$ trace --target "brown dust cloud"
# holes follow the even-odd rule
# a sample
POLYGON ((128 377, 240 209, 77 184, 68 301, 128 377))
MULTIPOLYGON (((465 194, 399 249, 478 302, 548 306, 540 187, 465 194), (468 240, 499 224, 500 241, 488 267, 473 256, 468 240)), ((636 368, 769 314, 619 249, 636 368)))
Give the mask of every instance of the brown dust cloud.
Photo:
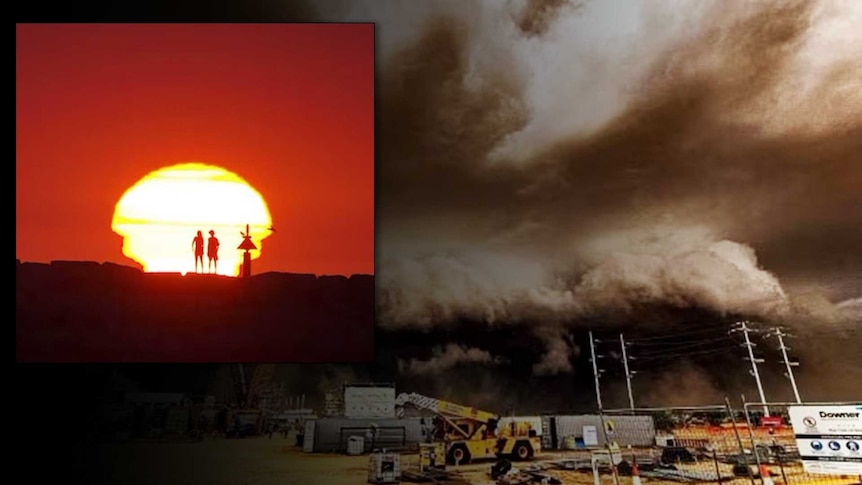
MULTIPOLYGON (((862 176, 862 16, 862 4, 850 1, 472 1, 319 1, 302 10, 307 20, 376 22, 376 254, 378 335, 376 363, 323 370, 328 379, 394 379, 401 388, 481 405, 511 406, 534 411, 593 404, 586 331, 597 334, 608 371, 603 381, 610 406, 626 404, 616 340, 622 331, 632 342, 639 405, 722 403, 723 396, 757 398, 738 335, 726 334, 736 320, 747 319, 763 330, 780 325, 795 336, 787 342, 802 364, 795 371, 806 400, 858 399, 862 394, 862 176)), ((792 399, 774 340, 755 333, 769 400, 792 399)))

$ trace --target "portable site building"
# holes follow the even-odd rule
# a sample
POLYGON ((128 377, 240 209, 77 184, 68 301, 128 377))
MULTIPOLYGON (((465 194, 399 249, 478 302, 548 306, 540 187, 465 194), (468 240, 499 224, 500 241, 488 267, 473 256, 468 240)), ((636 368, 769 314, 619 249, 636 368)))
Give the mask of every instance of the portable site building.
POLYGON ((423 429, 430 425, 430 419, 418 418, 385 418, 381 419, 367 418, 358 419, 336 418, 311 419, 306 421, 302 448, 306 452, 325 452, 346 453, 349 448, 355 453, 356 446, 361 443, 363 453, 369 453, 377 449, 398 450, 418 448, 419 443, 423 442, 426 435, 423 429))
POLYGON ((608 441, 616 443, 620 446, 650 446, 654 444, 656 432, 652 416, 625 415, 621 416, 577 415, 542 416, 542 431, 543 448, 548 449, 567 449, 605 447, 608 441))

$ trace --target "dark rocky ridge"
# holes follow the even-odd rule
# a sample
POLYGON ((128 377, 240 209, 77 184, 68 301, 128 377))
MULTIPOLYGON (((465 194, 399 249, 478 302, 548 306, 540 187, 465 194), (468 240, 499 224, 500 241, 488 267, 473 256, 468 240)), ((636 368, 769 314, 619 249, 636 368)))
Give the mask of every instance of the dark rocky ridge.
POLYGON ((115 264, 80 261, 55 261, 49 264, 16 261, 16 352, 18 361, 43 362, 361 362, 373 359, 374 305, 374 279, 373 275, 317 276, 311 274, 265 273, 244 279, 221 276, 171 273, 145 273, 135 268, 115 264))

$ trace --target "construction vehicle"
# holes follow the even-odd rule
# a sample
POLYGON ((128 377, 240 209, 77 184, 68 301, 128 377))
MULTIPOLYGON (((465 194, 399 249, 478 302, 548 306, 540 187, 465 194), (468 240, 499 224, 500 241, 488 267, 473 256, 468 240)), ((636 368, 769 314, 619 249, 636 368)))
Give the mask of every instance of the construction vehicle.
POLYGON ((496 429, 500 417, 493 413, 413 393, 402 393, 396 399, 395 404, 402 414, 405 406, 410 405, 420 410, 434 413, 436 420, 436 424, 432 440, 442 442, 447 464, 455 465, 466 464, 475 460, 505 458, 513 460, 528 460, 541 450, 541 442, 535 431, 523 423, 512 422, 501 429, 496 429))

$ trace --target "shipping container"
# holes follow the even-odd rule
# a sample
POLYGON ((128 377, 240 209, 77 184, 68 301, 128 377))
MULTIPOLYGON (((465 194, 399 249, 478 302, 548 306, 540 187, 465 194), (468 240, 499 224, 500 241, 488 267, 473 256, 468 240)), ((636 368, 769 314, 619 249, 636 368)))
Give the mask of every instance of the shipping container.
POLYGON ((351 437, 363 438, 363 453, 369 453, 376 450, 383 450, 418 449, 418 444, 423 441, 423 428, 426 424, 424 418, 384 419, 365 418, 361 419, 335 418, 326 418, 306 421, 305 451, 317 452, 344 453, 348 451, 348 443, 351 437))
POLYGON ((652 416, 605 416, 603 420, 600 415, 559 415, 542 417, 543 437, 543 445, 549 449, 594 448, 607 446, 606 433, 608 441, 617 443, 620 447, 631 446, 650 446, 654 444, 656 434, 654 422, 652 416), (591 435, 584 439, 585 427, 588 435, 595 433, 595 443, 591 439, 591 435))
POLYGON ((507 416, 499 418, 497 429, 499 434, 504 432, 513 423, 520 424, 522 429, 525 424, 529 426, 529 430, 534 431, 536 436, 542 436, 543 432, 542 416, 507 416))

